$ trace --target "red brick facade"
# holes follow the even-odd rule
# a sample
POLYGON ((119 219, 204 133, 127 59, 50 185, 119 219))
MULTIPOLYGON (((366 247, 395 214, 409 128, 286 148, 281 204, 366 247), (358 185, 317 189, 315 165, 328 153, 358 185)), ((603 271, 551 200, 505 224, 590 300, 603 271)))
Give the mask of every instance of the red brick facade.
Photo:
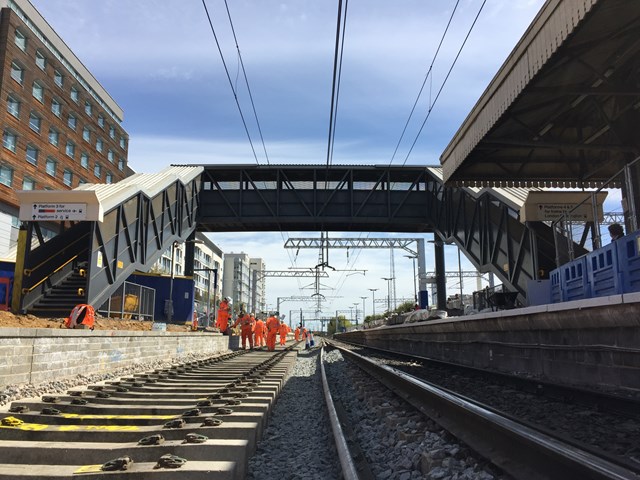
POLYGON ((77 187, 81 183, 106 183, 110 177, 112 184, 124 178, 128 170, 127 165, 128 136, 118 123, 96 100, 90 93, 11 9, 3 8, 0 12, 0 62, 2 69, 0 80, 0 125, 3 136, 3 144, 0 148, 0 190, 1 202, 8 206, 17 207, 18 203, 14 190, 22 190, 25 178, 34 182, 36 189, 68 189, 77 187), (27 160, 27 147, 37 148, 37 163, 33 164, 27 160), (16 30, 26 39, 26 47, 24 52, 16 42, 16 30), (22 83, 11 77, 14 66, 22 68, 22 83), (41 101, 34 96, 34 81, 42 88, 43 96, 41 101), (58 146, 51 144, 49 133, 52 128, 58 133, 58 146), (46 59, 44 69, 36 63, 37 52, 46 59), (69 115, 75 116, 75 130, 69 126, 69 115), (9 110, 15 111, 15 101, 19 102, 19 115, 14 115, 9 110), (68 141, 73 147, 73 158, 67 154, 68 141), (88 165, 82 166, 81 161, 83 152, 87 157, 88 165), (47 163, 51 167, 55 161, 55 172, 47 172, 47 163), (96 164, 100 166, 100 179, 95 174, 96 164), (77 91, 77 101, 72 98, 72 89, 77 91), (59 105, 59 115, 54 114, 54 105, 59 105), (97 143, 102 140, 102 152, 98 151, 97 143), (15 134, 15 152, 10 148, 15 134), (11 186, 6 185, 11 168, 11 186), (89 138, 88 142, 83 136, 88 128, 89 138), (90 115, 85 110, 87 101, 90 106, 90 115), (38 133, 33 127, 39 122, 40 126, 38 133))

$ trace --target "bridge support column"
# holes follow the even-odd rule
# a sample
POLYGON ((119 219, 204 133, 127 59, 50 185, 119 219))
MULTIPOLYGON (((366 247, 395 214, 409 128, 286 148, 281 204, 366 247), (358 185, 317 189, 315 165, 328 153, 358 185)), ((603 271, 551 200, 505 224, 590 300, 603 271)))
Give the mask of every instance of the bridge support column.
POLYGON ((442 310, 446 310, 446 274, 445 265, 444 244, 442 239, 436 234, 434 234, 434 246, 435 266, 436 278, 437 300, 437 309, 442 310))
POLYGON ((417 239, 417 245, 418 273, 419 284, 418 293, 418 302, 421 309, 429 309, 429 304, 427 286, 425 253, 425 243, 424 239, 417 239))

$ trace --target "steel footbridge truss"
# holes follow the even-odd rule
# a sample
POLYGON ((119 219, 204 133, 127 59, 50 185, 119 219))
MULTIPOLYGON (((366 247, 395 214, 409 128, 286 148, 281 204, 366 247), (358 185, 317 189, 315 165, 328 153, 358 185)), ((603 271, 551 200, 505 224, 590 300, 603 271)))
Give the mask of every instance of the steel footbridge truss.
POLYGON ((173 242, 187 239, 196 229, 201 167, 171 167, 158 174, 136 174, 114 185, 85 185, 69 192, 39 191, 21 192, 21 218, 24 218, 22 207, 46 203, 85 205, 87 221, 58 221, 61 231, 50 239, 46 238, 38 221, 29 221, 21 232, 22 240, 16 263, 16 275, 22 286, 12 305, 16 309, 33 313, 67 315, 75 304, 87 303, 99 308, 133 272, 148 270, 173 242))
POLYGON ((273 165, 204 166, 200 196, 199 230, 208 231, 352 231, 423 233, 434 232, 445 242, 457 244, 481 273, 492 272, 526 304, 527 280, 537 279, 555 266, 555 251, 550 226, 540 222, 519 222, 519 206, 511 189, 479 189, 446 187, 442 181, 442 170, 436 167, 353 166, 273 165))

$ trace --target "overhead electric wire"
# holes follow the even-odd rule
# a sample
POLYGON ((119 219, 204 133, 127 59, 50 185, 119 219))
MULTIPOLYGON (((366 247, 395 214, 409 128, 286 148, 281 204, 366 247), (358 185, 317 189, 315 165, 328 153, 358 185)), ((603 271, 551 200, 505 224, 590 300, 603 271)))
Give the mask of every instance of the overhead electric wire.
POLYGON ((206 15, 220 55, 224 68, 231 90, 232 90, 237 107, 242 120, 243 125, 250 144, 253 155, 257 164, 260 164, 246 123, 237 95, 237 93, 235 89, 227 66, 224 57, 223 53, 208 10, 205 0, 202 0, 206 15))
POLYGON ((437 94, 429 108, 426 116, 402 164, 404 167, 423 130, 425 125, 428 120, 433 109, 445 86, 452 71, 455 66, 460 55, 465 46, 468 39, 487 1, 483 0, 479 10, 475 17, 473 22, 468 31, 449 69, 447 74, 440 87, 437 94))
POLYGON ((250 101, 253 111, 258 130, 262 144, 266 160, 267 165, 270 164, 262 132, 251 90, 244 65, 235 30, 229 9, 228 5, 227 0, 224 0, 226 10, 234 39, 235 45, 238 53, 239 63, 242 70, 250 101))
MULTIPOLYGON (((231 79, 221 47, 206 4, 205 0, 202 1, 203 6, 223 64, 238 110, 240 114, 245 131, 250 144, 253 155, 257 165, 260 165, 239 101, 236 90, 231 79)), ((227 13, 239 59, 253 111, 263 148, 267 165, 270 165, 269 159, 262 131, 255 106, 244 64, 240 50, 238 41, 228 5, 227 0, 225 0, 225 6, 227 13)), ((296 266, 296 261, 292 258, 291 253, 287 251, 287 255, 292 266, 296 266)), ((282 230, 280 227, 280 233, 283 240, 286 244, 286 240, 282 230)), ((299 278, 298 281, 298 289, 302 291, 299 278)))
MULTIPOLYGON (((420 99, 426 83, 429 77, 433 78, 432 73, 433 67, 438 56, 440 50, 450 26, 460 1, 461 0, 457 0, 441 38, 435 53, 424 79, 403 129, 392 156, 390 163, 391 164, 395 158, 396 154, 403 139, 413 114, 420 99)), ((431 105, 431 99, 429 99, 429 105, 431 105)))

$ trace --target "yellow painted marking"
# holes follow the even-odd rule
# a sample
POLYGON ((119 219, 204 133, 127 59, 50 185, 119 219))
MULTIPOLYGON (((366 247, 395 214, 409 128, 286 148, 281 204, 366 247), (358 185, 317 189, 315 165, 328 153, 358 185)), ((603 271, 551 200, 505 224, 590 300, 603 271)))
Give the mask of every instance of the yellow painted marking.
POLYGON ((85 419, 156 419, 163 420, 174 419, 179 417, 179 415, 106 415, 88 414, 84 414, 62 413, 60 416, 64 418, 85 419))
POLYGON ((91 473, 97 473, 102 471, 101 469, 102 465, 100 464, 96 464, 98 465, 86 465, 79 468, 75 471, 73 472, 74 474, 91 473))
POLYGON ((67 431, 136 431, 140 430, 140 426, 130 425, 57 425, 35 424, 24 423, 16 427, 0 425, 0 428, 15 429, 25 431, 40 431, 45 430, 66 432, 67 431))

